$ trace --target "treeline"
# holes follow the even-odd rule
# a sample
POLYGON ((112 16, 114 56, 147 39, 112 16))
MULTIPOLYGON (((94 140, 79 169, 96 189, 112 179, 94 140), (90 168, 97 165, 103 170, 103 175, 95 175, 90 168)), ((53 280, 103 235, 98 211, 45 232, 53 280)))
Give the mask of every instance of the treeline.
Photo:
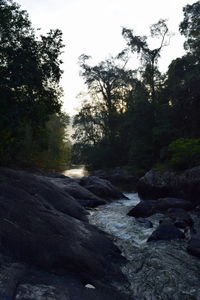
POLYGON ((185 55, 172 61, 166 73, 162 74, 159 70, 158 63, 163 48, 169 44, 170 34, 166 21, 162 20, 150 27, 151 38, 156 40, 158 46, 152 49, 146 36, 136 36, 131 29, 124 28, 122 34, 125 39, 127 47, 115 57, 111 57, 93 66, 89 62, 89 56, 83 54, 80 59, 81 74, 87 86, 89 94, 83 101, 80 111, 74 118, 74 124, 75 132, 74 137, 76 141, 73 148, 73 161, 85 163, 92 168, 111 168, 117 166, 127 166, 141 174, 154 166, 180 170, 200 164, 200 31, 200 0, 193 4, 183 8, 184 18, 179 27, 180 33, 185 36, 185 55), (140 64, 139 68, 131 70, 126 67, 130 56, 137 54, 140 64))
POLYGON ((44 35, 40 35, 32 27, 26 11, 21 10, 19 5, 12 1, 8 0, 0 0, 0 97, 1 101, 0 110, 0 164, 27 167, 37 167, 51 170, 59 168, 69 160, 70 152, 70 144, 65 131, 66 126, 69 122, 69 117, 61 112, 61 102, 62 90, 59 83, 62 74, 60 57, 63 47, 62 34, 60 30, 50 30, 48 34, 44 35))

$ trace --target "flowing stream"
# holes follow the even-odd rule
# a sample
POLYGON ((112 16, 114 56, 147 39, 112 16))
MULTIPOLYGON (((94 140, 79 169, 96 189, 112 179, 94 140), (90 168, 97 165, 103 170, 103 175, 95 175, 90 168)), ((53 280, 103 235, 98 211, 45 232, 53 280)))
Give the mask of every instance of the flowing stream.
POLYGON ((139 202, 138 194, 126 194, 130 200, 121 200, 93 209, 90 213, 90 222, 109 234, 117 246, 121 249, 122 253, 127 259, 127 264, 122 267, 123 272, 127 277, 130 284, 130 288, 129 292, 132 299, 143 300, 200 300, 200 260, 188 254, 186 250, 187 245, 187 241, 166 241, 152 242, 146 243, 147 239, 155 229, 163 215, 159 214, 153 216, 145 219, 137 219, 127 216, 128 211, 139 202), (150 226, 152 222, 152 229, 150 226))

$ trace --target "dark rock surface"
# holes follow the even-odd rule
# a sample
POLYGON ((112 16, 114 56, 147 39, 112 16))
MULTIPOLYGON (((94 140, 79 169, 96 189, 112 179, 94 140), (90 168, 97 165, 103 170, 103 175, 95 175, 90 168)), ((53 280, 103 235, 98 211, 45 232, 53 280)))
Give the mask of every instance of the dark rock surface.
POLYGON ((190 210, 194 207, 192 203, 188 201, 182 199, 172 198, 161 198, 157 200, 140 201, 128 214, 130 216, 137 217, 135 218, 142 217, 148 217, 154 214, 159 213, 166 213, 168 209, 173 208, 178 208, 186 210, 190 210))
POLYGON ((166 215, 169 219, 171 219, 174 225, 179 228, 183 229, 189 227, 187 226, 192 227, 194 223, 192 218, 191 217, 188 212, 181 208, 169 208, 166 215))
POLYGON ((49 181, 47 177, 43 177, 32 175, 22 171, 16 171, 9 169, 4 168, 0 168, 0 176, 1 180, 0 185, 0 196, 6 196, 8 190, 8 193, 12 193, 13 188, 13 201, 19 197, 24 198, 24 203, 32 202, 33 203, 39 203, 43 205, 47 209, 55 209, 61 212, 66 213, 71 216, 81 220, 87 220, 86 216, 87 214, 86 210, 72 197, 62 189, 54 185, 49 181))
POLYGON ((187 170, 179 176, 179 186, 181 189, 184 196, 184 198, 189 200, 195 204, 200 204, 200 166, 198 166, 187 170))
POLYGON ((140 179, 137 186, 138 193, 140 198, 145 200, 149 200, 167 197, 180 197, 180 192, 174 188, 176 180, 176 175, 172 172, 166 171, 164 172, 156 170, 151 170, 148 172, 142 177, 140 179))
POLYGON ((188 247, 187 249, 189 253, 200 258, 200 231, 198 231, 197 234, 194 235, 189 242, 188 247))
POLYGON ((143 227, 146 228, 153 228, 153 223, 150 221, 144 218, 140 217, 141 218, 137 218, 138 223, 143 227))
POLYGON ((151 241, 168 240, 181 239, 185 237, 183 233, 178 229, 177 228, 171 221, 166 220, 165 219, 151 235, 148 239, 147 241, 149 242, 151 241))
POLYGON ((80 180, 76 180, 68 177, 62 178, 50 178, 46 177, 46 182, 50 181, 53 185, 54 184, 61 189, 70 196, 77 200, 82 206, 87 207, 97 207, 95 206, 106 204, 106 202, 104 199, 99 197, 92 192, 88 189, 83 186, 82 187, 79 183, 80 180))
POLYGON ((117 168, 106 170, 97 170, 95 171, 90 175, 95 176, 96 176, 109 181, 115 186, 123 190, 128 191, 136 191, 137 181, 138 183, 139 177, 136 175, 130 174, 128 171, 122 168, 118 167, 115 167, 117 168))
POLYGON ((128 215, 137 218, 143 217, 148 217, 154 214, 155 213, 154 206, 156 202, 157 201, 151 200, 147 201, 140 201, 134 208, 129 211, 128 215))
POLYGON ((178 175, 173 172, 167 171, 152 170, 148 172, 139 180, 138 185, 138 191, 140 198, 145 200, 152 199, 157 200, 155 199, 170 197, 180 198, 191 201, 196 205, 200 203, 200 166, 187 170, 181 174, 178 175))
POLYGON ((157 212, 164 212, 168 210, 166 209, 173 208, 181 208, 185 210, 190 210, 194 208, 194 205, 190 202, 183 199, 175 198, 161 198, 156 201, 155 200, 154 209, 157 212))
POLYGON ((113 288, 99 282, 92 285, 90 282, 84 281, 74 273, 66 272, 60 272, 53 270, 50 272, 25 264, 13 262, 10 258, 1 256, 0 259, 1 264, 0 267, 0 299, 5 300, 77 300, 94 300, 92 299, 102 300, 117 299, 128 300, 129 298, 113 288), (87 288, 87 284, 89 284, 94 288, 87 288))
MULTIPOLYGON (((42 281, 35 284, 25 282, 19 287, 19 278, 24 274, 24 268, 17 264, 28 265, 28 268, 35 266, 39 267, 40 272, 44 270, 55 273, 61 270, 66 274, 72 274, 83 283, 98 284, 103 284, 115 282, 124 282, 124 278, 118 265, 125 260, 120 254, 120 252, 102 231, 91 225, 87 221, 87 213, 83 207, 60 186, 50 181, 45 177, 33 175, 20 171, 15 171, 8 169, 0 168, 0 254, 11 258, 17 265, 13 265, 4 270, 9 276, 6 275, 5 278, 13 277, 6 283, 3 277, 0 269, 0 292, 3 293, 1 286, 5 285, 5 289, 12 291, 5 296, 0 297, 0 299, 44 299, 45 294, 49 295, 50 299, 71 299, 75 300, 80 298, 76 295, 72 297, 60 289, 52 281, 48 284, 42 281), (13 292, 14 287, 18 286, 15 298, 10 296, 13 292), (39 296, 35 297, 29 295, 34 294, 39 296), (13 275, 10 274, 14 267, 13 275)), ((104 299, 104 292, 100 293, 99 298, 95 291, 89 291, 80 299, 104 299)), ((66 178, 60 178, 57 180, 63 180, 66 178)))
POLYGON ((90 176, 86 177, 83 177, 79 182, 81 186, 82 186, 98 197, 102 198, 108 201, 109 200, 128 199, 124 195, 107 180, 102 179, 96 176, 90 176))

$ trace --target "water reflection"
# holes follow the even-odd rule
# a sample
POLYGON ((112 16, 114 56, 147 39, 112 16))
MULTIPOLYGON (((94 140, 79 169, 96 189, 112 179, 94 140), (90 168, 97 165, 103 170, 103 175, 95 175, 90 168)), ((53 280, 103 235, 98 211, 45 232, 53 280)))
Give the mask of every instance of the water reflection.
POLYGON ((83 165, 79 166, 75 166, 71 168, 64 171, 63 173, 65 176, 74 177, 72 178, 77 178, 81 177, 88 176, 88 172, 85 167, 86 166, 83 165))

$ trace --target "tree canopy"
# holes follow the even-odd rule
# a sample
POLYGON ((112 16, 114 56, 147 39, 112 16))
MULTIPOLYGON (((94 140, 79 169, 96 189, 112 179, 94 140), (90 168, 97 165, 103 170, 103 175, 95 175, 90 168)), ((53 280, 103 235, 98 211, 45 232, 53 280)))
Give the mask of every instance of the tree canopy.
MULTIPOLYGON (((184 17, 180 25, 180 31, 186 38, 185 45, 186 55, 172 61, 166 73, 162 74, 159 70, 159 60, 163 47, 167 46, 171 37, 166 20, 161 20, 150 26, 150 39, 156 39, 157 46, 152 49, 147 36, 135 35, 132 29, 123 28, 122 34, 125 39, 127 46, 117 57, 107 59, 94 66, 86 63, 89 58, 86 54, 80 57, 81 74, 88 88, 88 99, 84 101, 79 113, 75 116, 74 123, 76 129, 75 136, 76 142, 74 147, 76 156, 81 160, 94 168, 122 166, 128 166, 137 172, 142 173, 154 166, 161 166, 173 161, 175 166, 174 158, 170 160, 169 155, 175 153, 177 158, 184 146, 190 145, 196 147, 194 151, 189 151, 196 154, 199 148, 195 145, 199 142, 200 134, 200 95, 199 91, 200 81, 200 17, 200 0, 191 5, 183 7, 184 17), (134 70, 127 69, 127 58, 131 53, 136 54, 140 62, 140 67, 134 70), (173 148, 173 153, 168 151, 173 148)), ((199 155, 190 160, 197 163, 199 155)), ((169 163, 168 167, 173 167, 173 163, 169 163)))
POLYGON ((49 31, 46 35, 39 35, 33 28, 26 11, 21 10, 20 6, 11 0, 0 0, 0 75, 1 79, 0 84, 0 97, 1 101, 0 112, 1 116, 0 121, 0 132, 1 138, 0 151, 1 163, 28 164, 37 165, 40 153, 48 149, 48 144, 47 142, 49 133, 46 127, 46 123, 50 120, 51 116, 61 114, 61 100, 62 90, 59 83, 62 73, 60 66, 62 62, 60 58, 61 53, 64 46, 62 40, 62 33, 59 29, 49 31), (26 139, 29 146, 24 153, 24 146, 26 139))

